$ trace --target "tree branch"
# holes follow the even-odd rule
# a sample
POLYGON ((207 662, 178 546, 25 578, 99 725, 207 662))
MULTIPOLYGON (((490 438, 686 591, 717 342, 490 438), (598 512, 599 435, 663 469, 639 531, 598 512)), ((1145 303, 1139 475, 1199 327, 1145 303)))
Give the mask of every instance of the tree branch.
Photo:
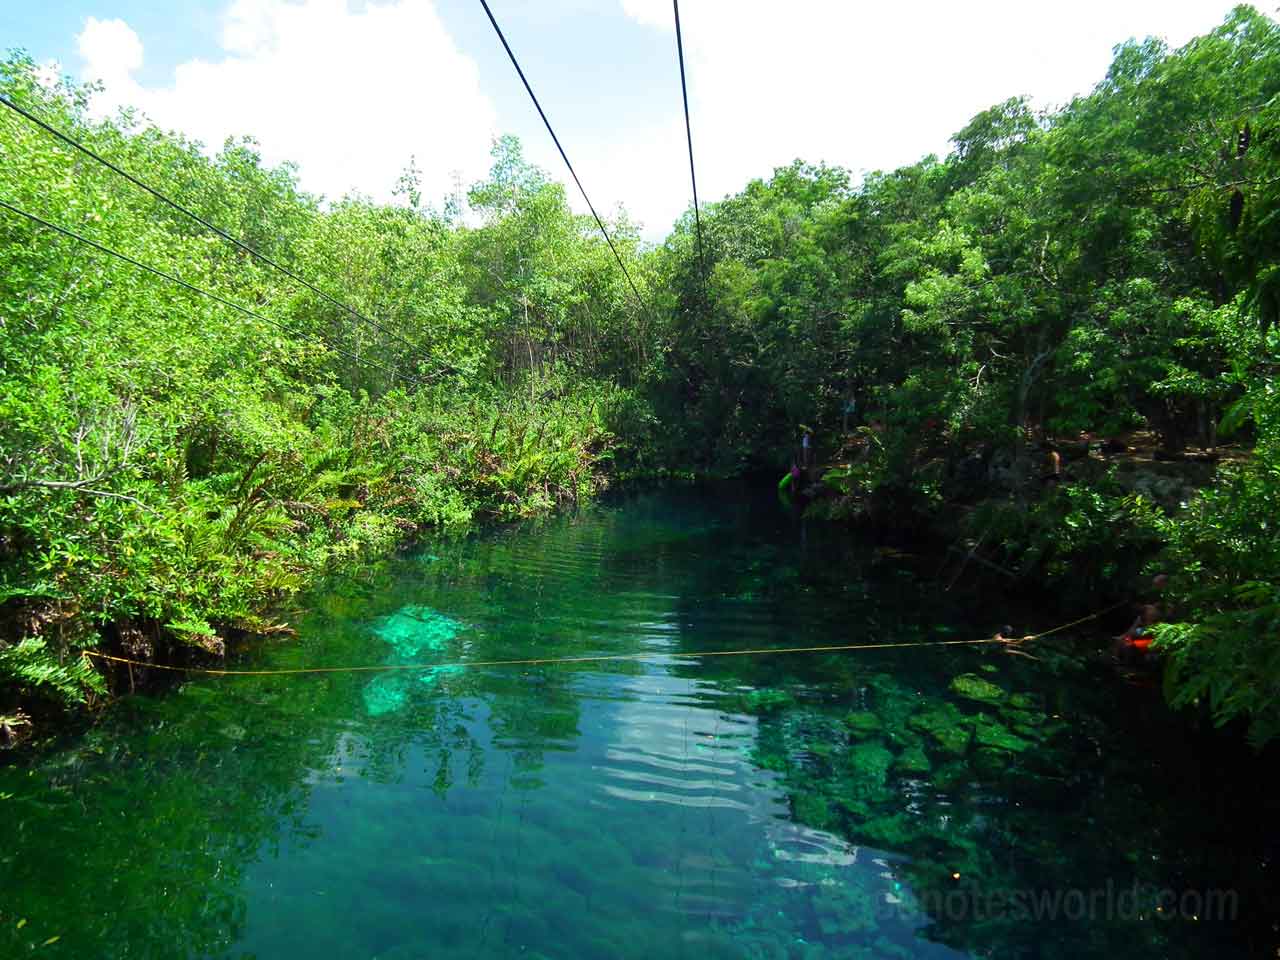
POLYGON ((78 481, 59 481, 35 479, 27 479, 0 486, 0 495, 6 494, 30 488, 65 490, 105 498, 121 500, 132 503, 153 514, 159 515, 157 511, 133 496, 106 490, 94 489, 91 485, 106 479, 110 474, 98 476, 78 481))
POLYGON ((75 481, 61 481, 34 479, 25 479, 0 486, 0 494, 5 494, 33 487, 52 489, 79 490, 97 483, 107 478, 111 474, 104 474, 75 481))

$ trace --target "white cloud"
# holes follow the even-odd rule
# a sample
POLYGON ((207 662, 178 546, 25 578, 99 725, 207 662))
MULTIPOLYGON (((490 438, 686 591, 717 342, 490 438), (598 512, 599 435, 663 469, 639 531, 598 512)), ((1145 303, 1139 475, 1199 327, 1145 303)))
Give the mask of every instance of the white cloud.
POLYGON ((129 74, 143 66, 143 46, 136 33, 121 19, 104 20, 88 17, 82 32, 76 37, 79 51, 89 67, 101 70, 103 80, 127 80, 129 74))
POLYGON ((627 16, 643 25, 665 30, 674 30, 674 21, 673 8, 662 0, 621 0, 622 7, 627 16))
MULTIPOLYGON (((1063 102, 1102 79, 1114 45, 1132 36, 1163 35, 1174 47, 1221 22, 1235 0, 1078 0, 1072 6, 1027 0, 787 0, 688 0, 681 7, 700 191, 703 202, 717 199, 799 157, 863 171, 890 168, 948 150, 948 138, 979 111, 1010 96, 1026 93, 1041 107, 1063 102)), ((144 43, 124 21, 88 18, 78 40, 86 77, 107 83, 95 109, 106 113, 123 104, 136 105, 162 126, 178 129, 216 149, 228 135, 255 135, 268 162, 295 161, 305 188, 336 198, 354 187, 384 200, 412 154, 423 174, 425 196, 438 199, 451 190, 455 170, 466 184, 483 177, 499 118, 482 89, 475 62, 456 48, 430 0, 235 0, 223 19, 220 57, 179 64, 167 85, 147 86, 136 80, 144 58, 144 43)), ((618 115, 602 108, 597 127, 559 130, 602 215, 621 199, 651 240, 660 240, 688 203, 689 189, 669 0, 619 0, 613 8, 640 29, 661 31, 664 54, 653 66, 652 107, 640 115, 618 115)), ((560 161, 539 130, 528 138, 529 155, 564 180, 560 161)), ((575 3, 537 5, 569 33, 585 21, 575 3)), ((529 127, 526 103, 518 98, 522 115, 503 118, 502 128, 529 127)), ((568 35, 565 49, 593 49, 568 35)), ((576 209, 585 210, 571 183, 567 191, 576 209)))
MULTIPOLYGON (((797 159, 838 164, 859 172, 910 164, 930 152, 946 154, 949 138, 976 113, 1013 95, 1028 94, 1039 107, 1063 103, 1102 80, 1113 46, 1133 36, 1161 35, 1175 47, 1221 23, 1235 0, 1083 0, 1067 5, 1016 0, 958 3, 953 0, 858 0, 691 0, 680 7, 701 198, 706 202, 741 189, 747 180, 797 159)), ((629 171, 651 171, 628 186, 617 181, 617 196, 634 197, 637 216, 659 235, 688 202, 687 165, 680 174, 664 154, 683 149, 682 129, 674 136, 655 136, 651 130, 612 144, 609 152, 629 171)), ((619 0, 624 13, 637 23, 673 34, 671 5, 665 0, 619 0)))
POLYGON ((58 61, 50 59, 37 65, 35 69, 35 78, 43 87, 51 89, 55 88, 61 79, 63 71, 62 66, 58 61))
POLYGON ((137 106, 159 126, 179 130, 217 150, 229 135, 250 135, 258 139, 267 162, 296 161, 303 188, 335 198, 355 188, 384 200, 412 154, 422 174, 426 198, 441 197, 451 189, 454 171, 470 182, 487 171, 489 142, 497 129, 494 108, 481 91, 476 64, 457 50, 429 0, 399 0, 366 4, 353 13, 346 0, 237 0, 226 14, 220 40, 225 56, 212 61, 194 60, 176 66, 170 85, 150 87, 133 78, 143 61, 143 42, 124 21, 89 18, 77 39, 86 79, 103 79, 107 89, 95 101, 95 110, 105 114, 124 104, 137 106))

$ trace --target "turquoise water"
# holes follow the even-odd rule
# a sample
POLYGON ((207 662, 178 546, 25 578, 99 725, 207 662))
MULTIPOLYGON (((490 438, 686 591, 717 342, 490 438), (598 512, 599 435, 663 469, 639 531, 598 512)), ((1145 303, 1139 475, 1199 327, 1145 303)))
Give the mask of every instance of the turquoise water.
POLYGON ((239 668, 432 664, 418 671, 195 679, 165 693, 122 700, 98 726, 38 760, 0 768, 0 956, 92 957, 419 958, 741 958, 1178 957, 1270 955, 1276 843, 1260 819, 1269 801, 1230 782, 1161 708, 1153 690, 1123 683, 1066 655, 1078 639, 1038 647, 1035 661, 980 647, 680 659, 671 655, 747 648, 981 637, 1011 615, 946 592, 919 575, 938 563, 840 539, 781 510, 772 498, 713 491, 638 495, 543 524, 433 543, 304 597, 293 617, 300 635, 241 655, 239 668), (479 661, 641 653, 646 660, 495 668, 457 666, 479 661))

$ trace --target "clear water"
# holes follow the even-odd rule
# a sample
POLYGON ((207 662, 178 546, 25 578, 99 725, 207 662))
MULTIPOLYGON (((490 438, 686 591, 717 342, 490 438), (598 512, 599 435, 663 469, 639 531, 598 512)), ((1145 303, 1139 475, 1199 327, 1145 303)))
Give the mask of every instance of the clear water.
POLYGON ((1226 776, 1159 707, 1154 692, 1075 665, 1046 643, 1035 662, 983 647, 680 659, 670 654, 817 644, 987 636, 1009 613, 965 603, 913 573, 938 563, 856 544, 799 521, 767 497, 679 491, 632 497, 541 525, 432 544, 315 592, 297 610, 298 639, 261 646, 238 659, 241 668, 464 662, 647 652, 647 661, 198 679, 161 695, 126 698, 95 728, 49 756, 0 769, 0 955, 135 958, 851 958, 1271 956, 1275 846, 1259 791, 1229 790, 1226 776), (960 674, 999 686, 993 704, 951 690, 960 674), (1208 902, 1211 890, 1233 891, 1232 904, 1208 902), (1156 912, 1158 890, 1181 897, 1156 912))

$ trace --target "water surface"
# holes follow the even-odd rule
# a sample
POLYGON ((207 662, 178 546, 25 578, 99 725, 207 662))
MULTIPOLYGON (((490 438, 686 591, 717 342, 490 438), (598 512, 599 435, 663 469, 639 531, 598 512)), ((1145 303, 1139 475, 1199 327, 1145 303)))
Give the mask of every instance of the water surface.
POLYGON ((38 761, 0 769, 0 955, 143 958, 746 958, 1177 957, 1266 955, 1275 853, 1257 796, 1224 798, 1223 784, 1145 690, 1078 666, 1046 645, 1035 662, 983 646, 714 658, 713 651, 981 637, 1010 616, 921 579, 933 561, 853 542, 802 522, 766 497, 688 491, 629 497, 534 527, 504 529, 428 546, 331 583, 304 599, 295 615, 300 637, 241 654, 235 666, 256 669, 374 664, 442 664, 425 670, 194 679, 165 694, 127 698, 99 726, 38 761), (463 668, 477 661, 640 653, 646 660, 463 668), (1234 891, 1233 904, 1209 902, 1213 890, 1234 891))

